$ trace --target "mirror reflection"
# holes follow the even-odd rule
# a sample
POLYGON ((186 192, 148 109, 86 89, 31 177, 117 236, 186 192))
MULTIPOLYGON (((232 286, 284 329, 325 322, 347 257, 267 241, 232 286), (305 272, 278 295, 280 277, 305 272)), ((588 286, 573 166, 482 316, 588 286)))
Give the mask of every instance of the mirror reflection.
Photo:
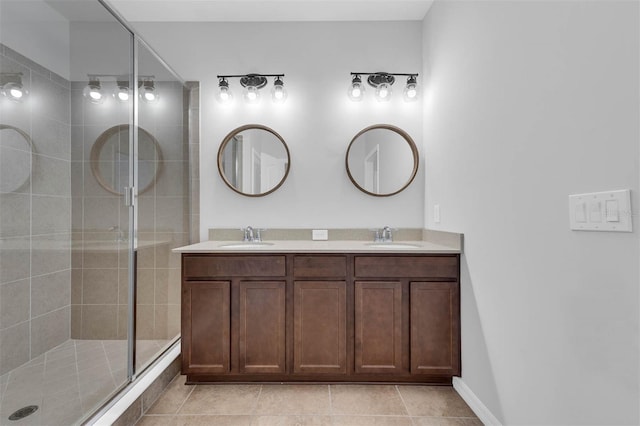
MULTIPOLYGON (((118 125, 107 130, 98 137, 91 150, 91 168, 94 176, 102 187, 113 194, 123 194, 123 188, 129 185, 129 125, 118 125)), ((142 128, 138 128, 138 181, 139 193, 143 193, 152 186, 160 172, 162 164, 162 154, 157 140, 148 132, 142 128)))
POLYGON ((27 133, 16 127, 4 124, 0 124, 0 192, 25 192, 29 190, 29 184, 32 167, 32 159, 33 147, 31 139, 27 133))
POLYGON ((259 125, 246 125, 234 130, 227 135, 221 144, 218 154, 218 169, 223 180, 234 191, 247 196, 264 196, 274 191, 282 185, 288 174, 289 170, 290 158, 288 148, 282 137, 270 128, 259 125))
POLYGON ((415 144, 409 135, 399 128, 388 125, 375 125, 367 128, 358 133, 351 142, 347 151, 346 160, 346 166, 349 177, 357 188, 368 194, 378 196, 389 196, 399 193, 409 185, 415 177, 418 167, 418 152, 415 144))

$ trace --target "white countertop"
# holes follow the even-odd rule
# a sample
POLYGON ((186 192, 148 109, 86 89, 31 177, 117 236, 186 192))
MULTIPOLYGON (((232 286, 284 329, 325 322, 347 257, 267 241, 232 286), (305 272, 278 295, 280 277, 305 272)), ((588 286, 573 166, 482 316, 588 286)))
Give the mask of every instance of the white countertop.
POLYGON ((172 251, 178 253, 418 253, 434 253, 453 254, 462 253, 459 248, 442 245, 426 241, 395 241, 391 243, 374 243, 378 246, 372 246, 373 241, 347 240, 317 241, 303 240, 282 240, 264 241, 267 245, 256 246, 238 241, 221 241, 213 240, 190 245, 173 249, 172 251))

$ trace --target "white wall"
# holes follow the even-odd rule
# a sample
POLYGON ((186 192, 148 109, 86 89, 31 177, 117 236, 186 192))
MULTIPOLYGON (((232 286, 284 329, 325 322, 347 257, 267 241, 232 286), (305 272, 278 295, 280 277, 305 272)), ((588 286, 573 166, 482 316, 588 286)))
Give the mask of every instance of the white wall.
POLYGON ((373 98, 373 89, 362 103, 352 103, 346 96, 351 71, 421 72, 421 22, 413 22, 322 23, 136 23, 135 28, 184 79, 201 81, 201 232, 203 239, 210 227, 237 227, 249 225, 267 227, 369 227, 378 226, 421 227, 424 215, 424 168, 420 167, 419 176, 407 190, 393 197, 382 198, 369 196, 356 189, 349 180, 344 166, 346 150, 353 136, 366 126, 382 123, 396 125, 409 133, 420 148, 422 144, 422 107, 420 103, 405 103, 402 99, 403 79, 394 85, 395 92, 391 103, 378 103, 373 98), (217 150, 225 135, 233 129, 247 123, 259 123, 273 128, 288 144, 291 155, 291 169, 288 179, 281 188, 266 197, 252 198, 240 196, 224 185, 216 168, 217 150), (284 80, 289 96, 285 105, 274 106, 266 98, 259 106, 250 106, 238 101, 241 95, 237 78, 230 82, 237 101, 231 108, 219 105, 214 98, 217 88, 217 74, 242 74, 253 73, 286 73, 284 80))
POLYGON ((639 10, 637 2, 593 1, 534 1, 436 2, 424 20, 423 34, 426 81, 424 133, 426 163, 426 226, 465 233, 462 273, 462 379, 503 424, 638 424, 639 263, 638 220, 634 220, 634 233, 570 232, 567 194, 626 188, 632 189, 634 214, 638 215, 639 167, 639 10), (435 204, 441 205, 441 223, 435 224, 431 213, 435 204))

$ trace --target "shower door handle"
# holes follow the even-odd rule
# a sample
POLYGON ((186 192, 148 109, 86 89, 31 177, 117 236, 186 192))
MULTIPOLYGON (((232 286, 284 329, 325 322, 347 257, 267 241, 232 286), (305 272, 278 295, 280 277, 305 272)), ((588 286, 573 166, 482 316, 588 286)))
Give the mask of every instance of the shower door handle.
POLYGON ((134 187, 125 187, 123 192, 124 202, 125 206, 128 207, 133 206, 134 202, 134 187))

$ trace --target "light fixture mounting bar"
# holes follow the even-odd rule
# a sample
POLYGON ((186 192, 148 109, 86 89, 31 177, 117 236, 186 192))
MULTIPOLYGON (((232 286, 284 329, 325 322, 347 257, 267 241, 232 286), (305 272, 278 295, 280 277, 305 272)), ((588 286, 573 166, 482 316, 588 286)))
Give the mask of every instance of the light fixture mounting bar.
POLYGON ((217 78, 242 78, 247 76, 251 76, 272 77, 283 77, 286 75, 284 74, 270 74, 250 73, 252 74, 234 75, 217 75, 217 78))
MULTIPOLYGON (((87 74, 87 76, 90 80, 94 80, 100 78, 113 78, 118 80, 119 79, 128 79, 129 75, 127 74, 87 74)), ((155 75, 138 75, 139 80, 140 79, 155 79, 155 75)))
POLYGON ((352 76, 357 75, 376 75, 380 74, 384 75, 401 76, 408 76, 406 77, 416 76, 416 77, 420 74, 416 73, 396 73, 376 72, 352 72, 350 73, 352 76))

